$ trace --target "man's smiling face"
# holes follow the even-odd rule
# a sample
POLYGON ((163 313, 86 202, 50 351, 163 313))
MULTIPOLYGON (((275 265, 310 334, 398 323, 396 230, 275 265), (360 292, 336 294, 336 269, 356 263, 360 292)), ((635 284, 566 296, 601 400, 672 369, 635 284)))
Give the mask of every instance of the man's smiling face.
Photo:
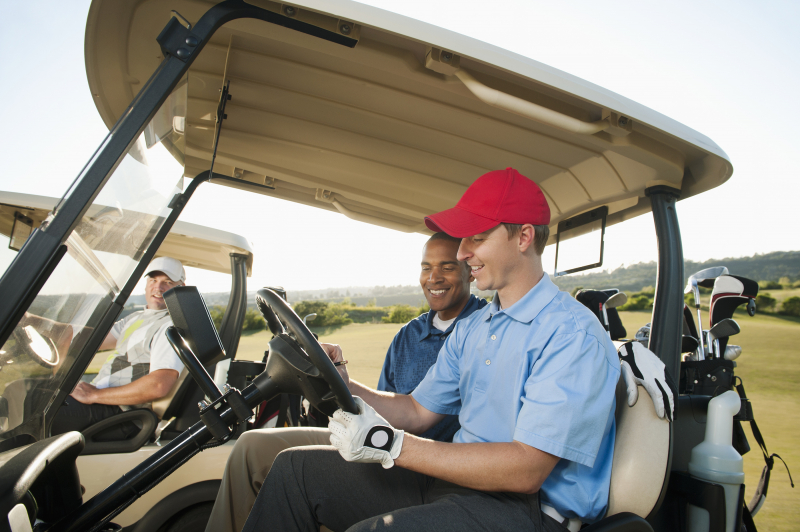
POLYGON ((145 295, 148 309, 157 310, 163 310, 167 308, 163 298, 163 293, 176 286, 183 285, 183 283, 173 281, 165 274, 159 271, 155 271, 146 277, 145 295))
POLYGON ((457 317, 464 306, 469 296, 469 284, 473 279, 464 263, 458 261, 456 256, 459 245, 455 241, 440 239, 429 241, 423 249, 423 256, 421 264, 420 283, 431 309, 437 311, 440 319, 447 320, 457 317))
POLYGON ((513 277, 512 273, 519 260, 517 239, 509 239, 509 234, 505 227, 501 224, 483 233, 469 237, 463 239, 458 252, 458 259, 466 261, 470 268, 471 275, 475 278, 478 290, 499 290, 507 286, 513 277))

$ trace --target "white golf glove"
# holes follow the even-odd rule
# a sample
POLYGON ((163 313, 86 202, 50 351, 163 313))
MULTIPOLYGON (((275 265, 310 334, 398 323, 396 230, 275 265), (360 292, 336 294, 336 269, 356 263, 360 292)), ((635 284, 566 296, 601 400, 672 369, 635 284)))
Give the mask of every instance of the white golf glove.
POLYGON ((378 461, 386 470, 394 465, 394 460, 400 455, 404 435, 404 431, 395 429, 381 416, 358 396, 353 397, 360 411, 359 415, 350 414, 339 409, 334 413, 329 425, 331 443, 345 460, 351 462, 373 463, 378 461))
POLYGON ((636 341, 630 341, 621 345, 618 350, 618 354, 621 364, 621 371, 627 390, 628 406, 634 406, 638 399, 638 385, 643 386, 653 401, 657 415, 662 419, 666 418, 671 422, 673 418, 674 404, 673 394, 666 382, 665 365, 654 353, 636 341))

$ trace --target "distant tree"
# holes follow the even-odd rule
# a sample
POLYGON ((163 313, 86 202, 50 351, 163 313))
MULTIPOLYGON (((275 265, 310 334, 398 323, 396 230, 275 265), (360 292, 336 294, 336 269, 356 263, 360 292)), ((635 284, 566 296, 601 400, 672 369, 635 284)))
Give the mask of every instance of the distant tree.
POLYGON ((352 321, 348 316, 346 309, 348 308, 339 304, 331 304, 317 319, 314 324, 316 326, 343 326, 352 323, 352 321))
POLYGON ((402 304, 404 305, 396 305, 392 310, 388 316, 382 318, 382 323, 405 323, 419 316, 418 309, 402 304))
POLYGON ((759 281, 758 284, 760 289, 765 290, 779 290, 783 288, 782 284, 778 282, 774 281, 759 281))
POLYGON ((645 295, 651 298, 655 296, 655 287, 651 285, 652 286, 646 286, 642 288, 639 292, 641 295, 645 295))
POLYGON ((800 317, 800 297, 794 296, 783 301, 781 307, 780 314, 792 316, 800 317))
POLYGON ((774 311, 776 306, 777 300, 771 296, 771 294, 766 292, 757 295, 755 300, 757 309, 760 311, 770 312, 774 311))
POLYGON ((792 288, 800 288, 800 280, 793 282, 792 284, 792 288))
POLYGON ((784 287, 788 288, 792 286, 792 282, 789 277, 785 276, 784 276, 780 278, 778 282, 784 287))
MULTIPOLYGON (((323 315, 328 306, 328 303, 320 301, 300 301, 294 304, 294 310, 301 319, 310 314, 315 313, 319 316, 323 315)), ((316 321, 312 324, 317 325, 316 321)))
POLYGON ((218 305, 214 305, 209 309, 209 313, 218 332, 220 330, 226 307, 218 305))
POLYGON ((376 307, 376 298, 372 298, 368 300, 366 304, 366 307, 376 307))
POLYGON ((266 323, 264 319, 258 311, 254 309, 248 309, 245 314, 243 321, 242 330, 246 331, 255 330, 265 330, 266 326, 266 323))
POLYGON ((418 311, 419 315, 429 312, 431 310, 429 305, 427 301, 423 300, 422 304, 420 306, 418 311))
POLYGON ((308 322, 310 326, 319 327, 348 325, 353 321, 349 319, 346 311, 350 305, 332 304, 322 301, 300 301, 295 304, 294 309, 301 319, 310 314, 316 313, 317 317, 312 321, 308 322))
POLYGON ((618 311, 623 311, 646 310, 652 307, 654 301, 645 295, 633 294, 625 305, 618 307, 618 311))
MULTIPOLYGON (((242 325, 242 330, 261 330, 265 329, 266 325, 265 321, 258 311, 253 309, 246 310, 242 325)), ((215 305, 208 310, 217 331, 220 330, 226 309, 226 307, 219 305, 215 305)))

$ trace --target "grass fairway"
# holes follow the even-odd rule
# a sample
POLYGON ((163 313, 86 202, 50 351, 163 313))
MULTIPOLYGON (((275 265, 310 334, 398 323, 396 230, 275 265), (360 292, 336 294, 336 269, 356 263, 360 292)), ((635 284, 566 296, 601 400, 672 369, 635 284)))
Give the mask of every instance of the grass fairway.
MULTIPOLYGON (((757 423, 770 453, 777 453, 786 461, 796 478, 800 467, 800 351, 800 323, 762 314, 752 317, 737 314, 735 318, 743 331, 731 340, 732 344, 742 345, 743 351, 737 362, 736 375, 742 378, 748 397, 752 403, 757 423)), ((800 488, 791 489, 784 465, 777 460, 772 473, 766 504, 754 519, 760 531, 774 532, 795 531, 800 520, 800 488)), ((764 461, 747 423, 745 428, 752 450, 744 456, 746 500, 751 498, 764 466, 764 461)), ((621 317, 630 337, 642 325, 650 321, 649 312, 620 312, 621 317)))

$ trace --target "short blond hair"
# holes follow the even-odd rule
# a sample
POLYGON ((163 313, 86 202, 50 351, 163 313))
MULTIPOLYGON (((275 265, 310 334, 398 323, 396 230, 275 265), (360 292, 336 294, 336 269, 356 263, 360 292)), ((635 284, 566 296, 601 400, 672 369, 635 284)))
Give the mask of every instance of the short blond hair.
MULTIPOLYGON (((549 225, 533 225, 534 231, 534 240, 533 245, 536 253, 541 256, 549 238, 549 225)), ((513 238, 520 234, 523 224, 519 224, 501 223, 505 227, 508 233, 509 239, 513 238)))

